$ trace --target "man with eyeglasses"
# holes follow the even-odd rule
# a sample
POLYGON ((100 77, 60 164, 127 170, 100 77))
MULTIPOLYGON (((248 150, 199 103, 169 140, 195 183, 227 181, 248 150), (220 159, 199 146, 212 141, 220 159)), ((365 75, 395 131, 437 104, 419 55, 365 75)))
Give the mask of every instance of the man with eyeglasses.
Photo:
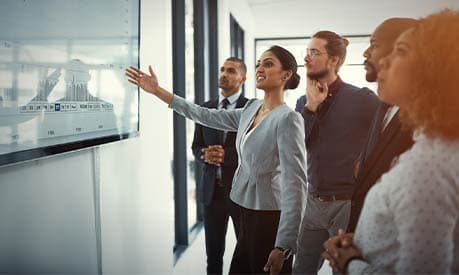
POLYGON ((296 110, 302 114, 305 124, 305 139, 307 155, 308 194, 306 207, 298 241, 298 250, 293 269, 293 274, 316 274, 322 265, 323 261, 321 257, 323 250, 322 244, 331 236, 335 236, 340 228, 346 228, 349 220, 351 201, 355 183, 354 166, 366 141, 379 101, 376 95, 367 88, 359 88, 342 81, 338 74, 339 70, 345 59, 348 40, 331 31, 321 31, 314 34, 308 45, 307 54, 304 59, 307 72, 307 85, 306 94, 297 100, 296 110))

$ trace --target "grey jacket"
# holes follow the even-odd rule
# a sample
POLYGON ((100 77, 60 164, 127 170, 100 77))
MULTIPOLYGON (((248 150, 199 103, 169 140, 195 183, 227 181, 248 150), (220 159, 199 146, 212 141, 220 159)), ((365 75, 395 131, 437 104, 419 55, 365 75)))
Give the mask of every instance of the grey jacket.
POLYGON ((254 99, 249 100, 244 108, 232 110, 220 110, 204 108, 189 102, 175 95, 173 100, 169 107, 182 115, 208 127, 228 131, 237 131, 236 145, 239 161, 239 165, 235 173, 230 197, 234 202, 247 209, 260 210, 281 210, 281 215, 275 245, 280 247, 289 248, 296 253, 296 244, 305 201, 306 185, 306 152, 304 140, 304 123, 301 115, 293 111, 286 105, 282 105, 272 110, 257 126, 243 144, 242 140, 262 104, 262 100, 254 99))

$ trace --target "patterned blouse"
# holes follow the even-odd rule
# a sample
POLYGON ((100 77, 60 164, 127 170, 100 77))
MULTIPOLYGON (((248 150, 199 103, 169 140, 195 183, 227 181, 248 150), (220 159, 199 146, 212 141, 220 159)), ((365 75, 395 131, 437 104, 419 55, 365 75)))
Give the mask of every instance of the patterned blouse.
POLYGON ((348 274, 369 274, 373 273, 382 274, 388 273, 395 274, 450 274, 459 273, 459 141, 448 141, 439 138, 431 139, 421 134, 415 138, 415 143, 412 149, 401 155, 397 164, 387 173, 382 177, 380 182, 373 187, 367 195, 361 217, 357 226, 354 241, 361 251, 365 261, 353 260, 348 264, 348 274))

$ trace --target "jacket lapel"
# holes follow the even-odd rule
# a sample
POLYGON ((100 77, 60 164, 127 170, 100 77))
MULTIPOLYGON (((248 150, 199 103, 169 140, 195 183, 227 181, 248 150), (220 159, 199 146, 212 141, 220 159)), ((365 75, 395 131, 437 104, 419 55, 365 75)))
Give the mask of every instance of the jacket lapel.
POLYGON ((236 104, 236 108, 240 108, 244 107, 247 101, 248 100, 244 97, 245 96, 241 94, 239 98, 237 100, 236 104))
POLYGON ((238 144, 238 148, 241 149, 242 141, 245 136, 247 133, 249 127, 253 119, 257 113, 262 103, 262 100, 258 100, 251 104, 249 108, 244 111, 248 113, 247 114, 243 122, 240 126, 239 130, 243 130, 240 135, 239 143, 238 144))
MULTIPOLYGON (((223 132, 219 130, 213 129, 212 130, 216 132, 215 133, 217 136, 217 141, 218 143, 222 143, 223 139, 223 132)), ((214 109, 218 109, 219 101, 218 97, 217 99, 213 100, 209 103, 209 107, 214 109)))
POLYGON ((372 127, 366 147, 365 146, 364 162, 366 161, 374 149, 374 147, 378 144, 378 140, 380 139, 383 134, 382 132, 381 134, 382 124, 383 120, 388 108, 388 104, 382 103, 379 107, 373 123, 372 127))
POLYGON ((393 138, 401 129, 401 124, 398 115, 398 111, 391 120, 387 126, 381 134, 378 140, 371 151, 366 153, 367 157, 364 162, 363 167, 362 173, 359 174, 359 178, 365 177, 369 171, 375 164, 387 146, 393 138))

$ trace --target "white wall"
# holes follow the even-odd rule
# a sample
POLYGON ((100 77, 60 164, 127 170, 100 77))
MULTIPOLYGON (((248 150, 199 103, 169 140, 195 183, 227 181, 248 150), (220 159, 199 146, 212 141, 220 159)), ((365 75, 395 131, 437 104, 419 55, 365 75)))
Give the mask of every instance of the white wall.
MULTIPOLYGON (((172 250, 174 242, 173 205, 173 183, 171 167, 173 143, 172 132, 172 113, 165 104, 142 92, 140 102, 140 138, 106 146, 101 147, 101 183, 103 260, 103 271, 109 273, 133 273, 168 274, 172 272, 173 260, 172 250)), ((172 73, 171 10, 170 1, 152 0, 141 1, 141 39, 140 52, 141 68, 146 71, 150 63, 159 77, 160 85, 166 88, 172 87, 172 73)))
MULTIPOLYGON (((100 191, 102 258, 102 269, 104 273, 134 274, 172 274, 174 236, 173 213, 173 183, 171 167, 172 153, 172 112, 149 95, 142 94, 140 100, 140 137, 79 151, 0 168, 0 273, 32 273, 51 274, 73 273, 86 274, 97 273, 98 269, 94 196, 100 191)), ((172 88, 171 13, 170 1, 156 0, 143 0, 141 8, 141 67, 145 69, 147 64, 153 64, 162 86, 172 88)))
POLYGON ((254 24, 252 11, 246 0, 218 0, 218 19, 219 27, 218 25, 219 60, 219 64, 223 64, 224 60, 229 57, 231 53, 230 46, 230 15, 231 13, 244 31, 245 41, 245 62, 247 66, 246 96, 250 98, 255 96, 255 91, 253 87, 255 87, 255 81, 254 83, 255 75, 254 70, 255 66, 254 59, 255 61, 254 52, 254 24))
POLYGON ((4 274, 31 273, 63 273, 67 271, 75 273, 97 273, 96 236, 94 222, 93 188, 92 181, 92 157, 90 149, 77 152, 8 167, 0 168, 0 273, 4 274))
POLYGON ((255 29, 254 35, 256 38, 269 37, 310 36, 317 31, 322 30, 332 30, 343 35, 356 34, 371 34, 377 25, 378 25, 385 19, 391 17, 418 17, 427 15, 443 8, 448 7, 459 9, 459 1, 455 0, 354 0, 344 1, 340 0, 318 1, 292 0, 283 0, 281 1, 253 1, 251 8, 254 15, 255 29))

